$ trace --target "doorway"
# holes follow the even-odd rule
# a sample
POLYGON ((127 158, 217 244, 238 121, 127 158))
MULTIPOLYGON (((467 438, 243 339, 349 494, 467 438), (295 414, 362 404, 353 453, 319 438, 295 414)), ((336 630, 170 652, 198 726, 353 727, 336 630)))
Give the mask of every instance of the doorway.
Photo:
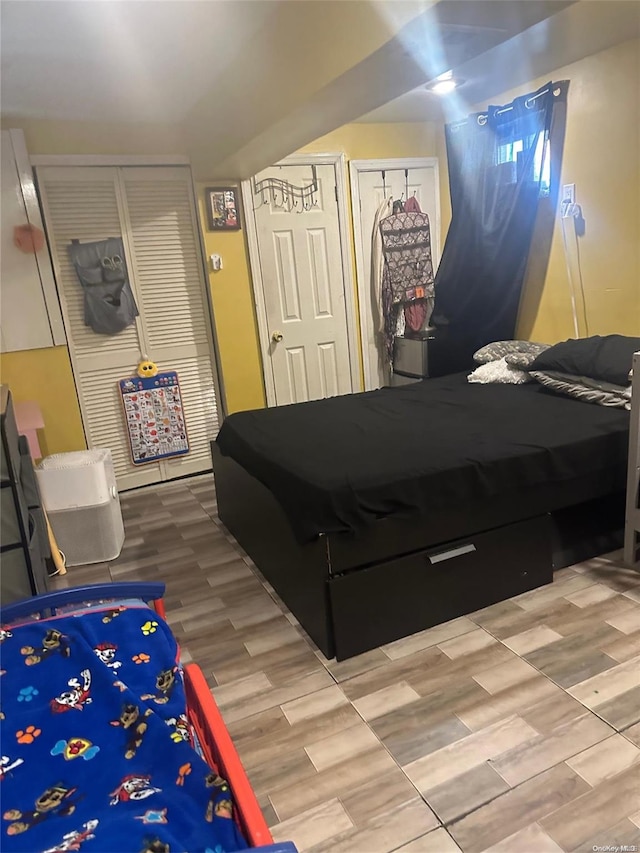
POLYGON ((269 406, 283 405, 350 393, 360 389, 360 368, 347 218, 344 156, 340 155, 303 155, 288 158, 242 184, 252 276, 256 302, 267 402, 269 406), (293 206, 282 193, 258 193, 256 183, 273 178, 299 188, 317 186, 310 204, 293 206))
POLYGON ((380 354, 381 341, 377 332, 374 319, 377 313, 374 308, 371 279, 371 262, 372 232, 376 212, 385 198, 404 199, 415 196, 423 212, 429 214, 434 273, 440 260, 440 205, 438 158, 411 158, 406 159, 356 160, 350 161, 350 175, 356 261, 357 281, 365 390, 373 390, 387 383, 388 378, 380 354))

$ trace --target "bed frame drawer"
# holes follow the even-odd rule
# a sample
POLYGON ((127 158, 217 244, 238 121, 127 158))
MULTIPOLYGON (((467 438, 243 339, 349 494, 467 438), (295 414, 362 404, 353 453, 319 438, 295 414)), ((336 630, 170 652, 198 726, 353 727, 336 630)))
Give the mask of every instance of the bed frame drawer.
POLYGON ((550 517, 546 515, 510 525, 332 578, 328 583, 337 660, 344 659, 548 583, 553 580, 550 517))

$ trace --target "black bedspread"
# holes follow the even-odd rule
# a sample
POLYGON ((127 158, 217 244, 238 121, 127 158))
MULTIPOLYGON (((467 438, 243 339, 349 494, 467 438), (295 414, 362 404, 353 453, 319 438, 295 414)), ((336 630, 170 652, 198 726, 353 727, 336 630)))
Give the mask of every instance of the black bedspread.
POLYGON ((551 495, 555 484, 599 473, 614 488, 624 488, 629 424, 629 413, 554 395, 536 383, 521 385, 469 384, 464 373, 407 386, 282 407, 233 414, 225 420, 217 440, 221 453, 230 456, 270 489, 283 508, 299 541, 306 541, 321 533, 361 530, 383 516, 422 513, 510 494, 517 495, 529 487, 547 484, 551 495))

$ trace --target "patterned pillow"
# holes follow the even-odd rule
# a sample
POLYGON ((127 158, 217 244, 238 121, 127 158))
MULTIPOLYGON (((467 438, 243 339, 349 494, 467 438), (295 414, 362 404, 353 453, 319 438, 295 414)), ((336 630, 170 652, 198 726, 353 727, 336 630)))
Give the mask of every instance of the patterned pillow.
POLYGON ((469 383, 477 383, 488 384, 492 383, 507 384, 521 384, 532 381, 531 377, 528 373, 511 366, 507 364, 505 359, 503 358, 498 360, 485 363, 476 368, 468 377, 469 383))
POLYGON ((476 352, 473 357, 475 362, 479 364, 484 364, 492 361, 496 361, 510 354, 519 353, 533 354, 534 358, 544 351, 549 348, 549 345, 525 341, 512 340, 508 341, 499 341, 487 344, 476 352))
POLYGON ((590 388, 615 394, 629 400, 631 399, 632 385, 621 386, 604 380, 600 380, 585 376, 574 377, 582 384, 590 388))
POLYGON ((624 387, 586 377, 550 371, 546 372, 533 371, 528 375, 555 392, 587 402, 609 407, 616 407, 630 409, 631 393, 631 388, 624 387))
POLYGON ((508 364, 521 370, 529 370, 530 366, 536 359, 539 353, 538 351, 533 351, 529 352, 516 352, 510 353, 505 356, 505 359, 508 364))

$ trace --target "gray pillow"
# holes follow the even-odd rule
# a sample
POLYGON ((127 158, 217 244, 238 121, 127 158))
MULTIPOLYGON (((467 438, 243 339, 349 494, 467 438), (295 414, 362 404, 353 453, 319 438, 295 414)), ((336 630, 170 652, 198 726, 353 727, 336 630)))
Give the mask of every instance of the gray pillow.
POLYGON ((506 363, 511 366, 521 370, 528 371, 531 365, 539 355, 539 351, 532 351, 530 352, 515 352, 508 354, 505 358, 506 363))
POLYGON ((557 393, 587 402, 609 407, 616 407, 630 409, 630 389, 610 383, 593 379, 586 377, 550 371, 533 371, 529 374, 537 381, 557 393))
POLYGON ((526 341, 511 340, 507 341, 500 341, 489 343, 477 351, 473 357, 475 362, 479 364, 484 364, 492 361, 496 361, 511 354, 518 353, 532 354, 534 359, 544 351, 549 348, 549 345, 526 341))

